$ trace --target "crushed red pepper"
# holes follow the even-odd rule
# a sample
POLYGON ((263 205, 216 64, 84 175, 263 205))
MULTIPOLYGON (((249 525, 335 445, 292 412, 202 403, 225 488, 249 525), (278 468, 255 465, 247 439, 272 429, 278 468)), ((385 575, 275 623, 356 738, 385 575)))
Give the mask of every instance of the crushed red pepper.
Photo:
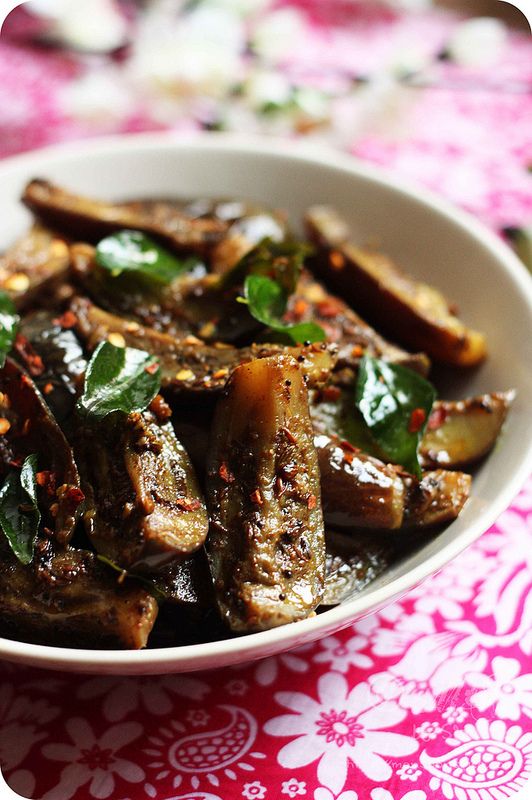
POLYGON ((35 377, 43 374, 45 368, 42 359, 34 350, 28 339, 20 333, 16 337, 13 346, 14 350, 18 353, 30 375, 35 377))
POLYGON ((416 433, 420 431, 426 418, 426 414, 423 408, 415 408, 411 413, 408 428, 409 433, 416 433))
POLYGON ((71 310, 67 310, 59 317, 53 320, 54 324, 58 325, 64 329, 71 329, 76 325, 77 321, 77 317, 71 310))
POLYGON ((230 471, 226 462, 222 462, 219 468, 218 472, 221 479, 227 483, 231 483, 235 481, 235 475, 230 471))

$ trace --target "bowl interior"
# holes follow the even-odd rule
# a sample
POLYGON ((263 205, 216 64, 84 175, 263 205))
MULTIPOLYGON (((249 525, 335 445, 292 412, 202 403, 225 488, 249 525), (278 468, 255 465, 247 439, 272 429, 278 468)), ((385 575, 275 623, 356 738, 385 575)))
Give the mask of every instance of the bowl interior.
POLYGON ((107 653, 41 647, 0 640, 0 656, 52 667, 99 672, 158 672, 209 667, 264 656, 324 635, 381 605, 439 568, 482 532, 511 499, 530 470, 530 396, 532 392, 531 312, 532 282, 521 264, 501 242, 472 219, 417 190, 403 187, 381 172, 358 164, 355 160, 316 150, 310 153, 297 147, 218 136, 179 141, 163 136, 134 137, 88 143, 12 159, 0 165, 0 251, 28 225, 29 217, 18 201, 25 182, 32 177, 45 177, 85 194, 108 198, 169 196, 186 197, 209 196, 247 198, 285 209, 297 230, 306 207, 314 203, 332 203, 350 222, 356 239, 376 241, 411 273, 441 288, 451 300, 457 302, 464 320, 487 333, 490 357, 479 370, 450 376, 446 383, 447 397, 513 388, 519 392, 503 437, 489 458, 476 470, 472 496, 458 520, 414 553, 397 564, 358 596, 335 609, 296 625, 225 642, 137 653, 107 653))

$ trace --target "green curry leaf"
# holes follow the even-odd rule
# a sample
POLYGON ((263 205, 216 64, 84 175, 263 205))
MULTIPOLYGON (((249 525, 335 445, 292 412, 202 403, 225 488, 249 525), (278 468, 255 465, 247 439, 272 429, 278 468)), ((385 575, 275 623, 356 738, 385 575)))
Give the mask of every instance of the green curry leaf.
POLYGON ((326 338, 323 329, 314 322, 305 322, 294 324, 287 324, 282 321, 282 317, 286 309, 288 296, 279 283, 262 275, 248 275, 245 280, 243 302, 247 303, 250 314, 257 320, 279 334, 296 344, 300 343, 322 341, 326 338))
POLYGON ((224 289, 233 286, 242 285, 247 275, 259 275, 267 277, 279 284, 283 291, 288 297, 295 290, 305 260, 313 251, 312 247, 307 243, 290 240, 276 242, 269 238, 265 238, 241 258, 235 266, 220 278, 220 288, 224 289))
POLYGON ((131 348, 117 347, 106 341, 101 343, 95 351, 87 367, 83 394, 78 402, 77 409, 81 413, 99 421, 112 412, 119 411, 128 414, 135 411, 139 412, 145 410, 159 390, 161 381, 160 368, 156 359, 144 351, 131 348))
POLYGON ((122 230, 105 238, 97 245, 95 258, 98 265, 109 271, 114 278, 124 273, 133 273, 137 276, 156 284, 168 285, 177 277, 183 273, 191 270, 200 263, 196 258, 179 259, 148 236, 139 231, 131 230, 122 230))
POLYGON ((4 366, 6 357, 12 346, 16 333, 19 321, 19 317, 17 313, 13 302, 9 296, 4 292, 0 292, 0 367, 4 366))
POLYGON ((418 374, 407 368, 365 356, 360 365, 355 394, 355 403, 379 448, 390 461, 402 465, 404 469, 419 477, 421 473, 417 450, 425 429, 436 394, 432 385, 418 374))
POLYGON ((21 563, 29 564, 33 557, 34 545, 40 521, 40 514, 37 503, 36 479, 37 455, 33 454, 24 459, 21 471, 13 470, 8 474, 0 493, 0 525, 14 554, 21 563))

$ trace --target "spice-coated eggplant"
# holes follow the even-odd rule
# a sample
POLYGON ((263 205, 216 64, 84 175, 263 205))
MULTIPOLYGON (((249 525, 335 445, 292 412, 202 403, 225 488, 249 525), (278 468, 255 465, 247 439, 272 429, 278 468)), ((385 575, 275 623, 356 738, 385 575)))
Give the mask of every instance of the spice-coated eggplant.
POLYGON ((360 592, 390 566, 396 554, 396 549, 391 542, 385 540, 381 537, 358 536, 349 535, 328 529, 326 533, 326 551, 325 582, 324 595, 322 601, 322 606, 333 606, 351 598, 360 592))
POLYGON ((22 199, 25 205, 44 223, 73 239, 96 243, 110 233, 122 229, 139 230, 153 235, 168 247, 178 252, 195 253, 201 256, 206 255, 224 235, 228 226, 220 220, 187 217, 175 204, 160 202, 150 204, 147 209, 142 202, 121 203, 111 204, 72 193, 43 180, 33 180, 25 188, 22 199))
POLYGON ((190 459, 175 436, 169 417, 169 409, 158 395, 148 411, 126 415, 112 414, 99 423, 80 422, 75 447, 86 497, 84 520, 87 533, 95 549, 122 568, 134 571, 154 571, 177 559, 186 558, 202 546, 208 531, 207 513, 190 459))
MULTIPOLYGON (((357 368, 361 358, 365 354, 381 358, 388 361, 406 366, 424 375, 429 371, 430 363, 425 353, 409 353, 389 342, 380 335, 341 299, 328 293, 322 284, 313 279, 309 272, 304 271, 290 302, 288 317, 290 321, 299 322, 314 320, 324 329, 328 341, 338 344, 338 369, 345 368, 349 371, 357 368)), ((353 379, 349 377, 348 382, 353 379)))
POLYGON ((234 632, 263 630, 307 617, 321 601, 324 577, 324 533, 320 499, 319 470, 308 408, 307 391, 303 375, 294 359, 284 356, 254 360, 235 369, 218 405, 212 431, 212 445, 208 460, 207 495, 211 524, 207 547, 221 616, 234 632))
POLYGON ((55 233, 37 223, 11 247, 0 259, 0 289, 6 292, 13 300, 18 308, 23 310, 36 302, 48 304, 53 287, 66 280, 68 273, 70 259, 68 244, 55 233))
POLYGON ((68 312, 60 315, 45 311, 38 311, 23 318, 14 345, 14 357, 30 374, 50 407, 57 421, 62 425, 72 414, 84 372, 87 364, 82 346, 72 328, 74 320, 68 312))
POLYGON ((188 558, 172 562, 153 575, 146 575, 145 579, 152 582, 156 595, 162 602, 174 605, 197 608, 209 608, 215 605, 212 583, 205 551, 201 548, 188 558))
POLYGON ((256 359, 278 354, 286 354, 296 358, 308 381, 308 386, 320 386, 328 379, 336 361, 335 346, 317 342, 309 346, 291 347, 275 344, 253 344, 248 347, 238 348, 223 344, 208 345, 193 336, 179 339, 109 313, 97 307, 85 298, 75 298, 70 307, 77 330, 91 352, 103 339, 144 350, 158 357, 162 373, 162 387, 175 395, 205 394, 221 392, 231 371, 240 364, 256 359))
POLYGON ((55 552, 48 541, 42 539, 37 542, 35 557, 30 565, 23 565, 11 554, 2 548, 0 552, 0 635, 20 640, 59 646, 89 648, 138 649, 145 647, 158 613, 157 602, 147 589, 134 581, 118 582, 116 574, 99 562, 94 553, 71 548, 55 552))
POLYGON ((486 342, 482 334, 466 326, 456 315, 453 308, 440 291, 407 275, 390 258, 379 252, 355 246, 349 240, 349 232, 338 214, 331 207, 315 206, 308 210, 305 219, 307 234, 319 251, 311 267, 335 290, 339 292, 358 309, 362 309, 369 319, 406 346, 425 350, 431 358, 443 363, 463 367, 471 367, 481 362, 486 357, 486 342))
POLYGON ((321 481, 322 508, 326 525, 334 527, 349 528, 371 528, 392 530, 401 528, 407 491, 399 468, 385 463, 365 454, 345 441, 319 434, 314 441, 318 453, 321 481))
POLYGON ((428 468, 442 467, 448 469, 462 468, 476 462, 488 453, 494 446, 516 393, 511 391, 486 394, 456 402, 448 401, 435 402, 429 422, 421 443, 420 452, 423 465, 428 468))
POLYGON ((419 482, 414 479, 410 482, 409 495, 405 509, 404 526, 410 528, 423 528, 432 527, 448 523, 457 518, 465 504, 469 496, 471 484, 471 476, 462 472, 439 469, 425 473, 419 482))
POLYGON ((8 358, 0 373, 0 473, 3 480, 10 469, 19 469, 26 457, 33 454, 37 455, 37 492, 43 527, 49 530, 56 543, 65 544, 71 537, 83 499, 78 472, 71 448, 62 432, 32 380, 15 362, 8 358))

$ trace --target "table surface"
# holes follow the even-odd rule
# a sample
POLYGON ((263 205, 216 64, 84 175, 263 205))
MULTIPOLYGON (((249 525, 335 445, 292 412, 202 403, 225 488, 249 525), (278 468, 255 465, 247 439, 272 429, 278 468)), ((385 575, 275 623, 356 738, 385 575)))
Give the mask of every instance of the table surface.
MULTIPOLYGON (((531 581, 532 485, 530 481, 497 523, 454 562, 394 604, 321 642, 247 666, 192 675, 139 678, 77 677, 0 664, 0 762, 9 784, 22 795, 51 800, 74 798, 228 800, 232 798, 342 800, 500 800, 520 790, 532 770, 532 626, 531 581)), ((426 185, 475 214, 494 229, 531 222, 532 214, 532 41, 521 34, 512 33, 489 64, 459 64, 459 18, 428 7, 416 14, 347 0, 258 3, 210 1, 189 5, 188 16, 174 22, 163 3, 139 20, 131 2, 126 8, 135 43, 110 56, 81 54, 36 43, 41 24, 20 8, 7 20, 0 43, 0 156, 52 143, 109 132, 210 127, 298 136, 326 141, 426 185), (191 80, 187 53, 194 51, 198 69, 191 80), (245 75, 244 90, 232 92, 237 76, 245 75), (455 61, 440 57, 454 41, 455 61)), ((492 46, 475 44, 474 31, 465 50, 492 46)))

